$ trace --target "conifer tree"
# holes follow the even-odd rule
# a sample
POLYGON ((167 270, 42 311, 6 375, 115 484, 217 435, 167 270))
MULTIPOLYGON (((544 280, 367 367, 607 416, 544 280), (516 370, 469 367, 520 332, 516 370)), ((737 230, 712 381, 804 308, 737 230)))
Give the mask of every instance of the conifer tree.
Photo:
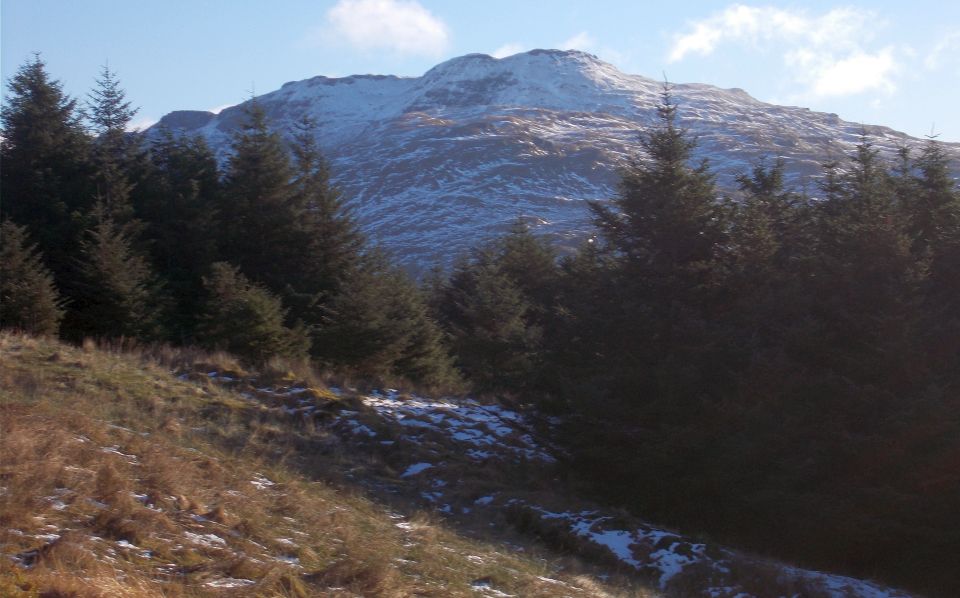
POLYGON ((950 175, 948 159, 940 144, 930 139, 915 162, 916 173, 912 187, 913 194, 904 201, 913 251, 922 262, 927 274, 923 289, 924 314, 926 343, 930 352, 929 360, 942 372, 949 372, 944 386, 960 383, 960 277, 960 190, 950 175))
POLYGON ((906 192, 900 198, 909 223, 908 228, 914 253, 922 255, 928 252, 935 252, 945 239, 951 236, 960 224, 960 204, 955 183, 951 176, 948 157, 939 143, 932 139, 927 142, 913 165, 918 174, 909 178, 910 183, 906 187, 906 192))
POLYGON ((33 60, 21 66, 8 83, 9 94, 4 100, 2 111, 2 138, 0 142, 0 186, 3 196, 0 208, 3 214, 31 230, 51 269, 58 278, 69 273, 76 250, 76 241, 82 226, 82 215, 88 212, 92 204, 88 155, 89 140, 81 124, 75 100, 66 95, 60 82, 51 79, 41 58, 38 54, 33 60))
POLYGON ((93 160, 95 168, 95 197, 100 206, 98 210, 118 224, 138 227, 131 222, 135 216, 130 194, 135 186, 130 176, 133 164, 139 149, 139 135, 126 131, 137 111, 127 99, 116 74, 104 65, 88 100, 88 117, 96 137, 93 144, 93 160))
POLYGON ((39 335, 56 335, 63 315, 62 302, 54 284, 52 275, 43 264, 41 255, 36 251, 36 245, 28 244, 26 228, 15 225, 12 221, 4 220, 0 226, 0 327, 16 329, 39 335))
POLYGON ((345 281, 340 291, 331 303, 326 320, 315 333, 314 355, 324 362, 342 367, 349 367, 367 375, 400 376, 425 385, 444 385, 454 383, 456 378, 441 340, 439 329, 428 313, 426 300, 404 272, 389 264, 383 255, 376 251, 365 256, 361 265, 350 279, 345 281))
POLYGON ((434 308, 447 333, 458 366, 467 378, 480 388, 522 390, 536 387, 544 355, 543 338, 546 330, 552 326, 559 274, 556 256, 549 244, 533 235, 525 224, 518 219, 507 234, 479 248, 467 259, 461 261, 455 268, 448 282, 434 285, 434 308))
POLYGON ((268 128, 266 112, 254 100, 248 109, 245 121, 234 137, 225 175, 222 192, 219 196, 219 223, 221 230, 221 257, 239 268, 242 273, 255 283, 262 284, 275 293, 283 293, 289 281, 300 274, 293 265, 297 263, 302 248, 298 243, 301 239, 297 233, 299 212, 294 204, 291 185, 292 171, 288 155, 279 136, 268 128))
POLYGON ((306 355, 309 341, 305 331, 299 328, 289 328, 284 323, 286 314, 279 299, 264 288, 251 282, 235 267, 223 262, 217 262, 211 266, 210 275, 204 279, 206 290, 205 306, 201 318, 199 340, 202 345, 215 349, 228 351, 252 363, 263 363, 276 356, 299 358, 306 355))
POLYGON ((216 159, 202 137, 174 137, 170 130, 164 130, 150 148, 150 164, 136 206, 145 226, 144 234, 155 271, 162 274, 169 294, 174 299, 167 323, 172 338, 182 342, 192 341, 204 288, 202 279, 217 258, 216 236, 210 232, 216 230, 216 203, 219 190, 219 173, 216 159))
POLYGON ((160 292, 161 285, 152 272, 147 261, 134 247, 128 229, 118 224, 104 211, 96 208, 91 216, 93 223, 82 238, 80 255, 75 259, 76 277, 71 280, 70 297, 73 303, 65 321, 65 333, 72 338, 87 336, 113 337, 118 336, 151 339, 160 337, 162 333, 159 325, 162 303, 160 292))
POLYGON ((531 383, 542 329, 529 323, 531 303, 517 284, 501 267, 494 246, 478 249, 471 258, 457 266, 442 291, 440 314, 450 337, 450 343, 459 368, 469 380, 481 389, 508 389, 519 390, 531 383))
POLYGON ((649 406, 670 406, 670 412, 680 415, 689 410, 684 401, 692 399, 694 389, 709 382, 710 360, 702 355, 716 344, 703 332, 711 311, 717 304, 711 296, 718 268, 718 255, 726 239, 726 209, 718 200, 713 178, 705 161, 696 166, 690 165, 695 142, 677 122, 677 108, 670 94, 669 86, 665 86, 658 110, 659 124, 640 138, 645 160, 636 160, 622 175, 619 192, 610 205, 592 204, 595 224, 601 233, 602 248, 611 255, 612 272, 607 276, 604 327, 596 332, 606 338, 605 367, 619 373, 613 377, 618 388, 612 395, 642 397, 649 406))
POLYGON ((307 116, 299 122, 293 145, 295 178, 292 189, 291 206, 295 228, 290 231, 290 243, 298 248, 284 295, 295 317, 308 321, 321 322, 329 305, 347 279, 353 275, 359 266, 363 250, 364 240, 347 208, 343 204, 339 191, 331 184, 328 166, 316 142, 316 123, 307 116))
POLYGON ((875 148, 864 140, 857 147, 848 170, 832 180, 825 200, 820 203, 816 232, 817 260, 810 290, 818 297, 816 319, 819 329, 808 326, 809 344, 819 349, 811 355, 823 360, 824 370, 858 384, 871 385, 886 379, 886 389, 891 392, 898 386, 914 384, 908 378, 919 373, 905 356, 916 355, 912 331, 917 318, 916 308, 922 269, 911 253, 911 242, 897 205, 893 180, 875 148))

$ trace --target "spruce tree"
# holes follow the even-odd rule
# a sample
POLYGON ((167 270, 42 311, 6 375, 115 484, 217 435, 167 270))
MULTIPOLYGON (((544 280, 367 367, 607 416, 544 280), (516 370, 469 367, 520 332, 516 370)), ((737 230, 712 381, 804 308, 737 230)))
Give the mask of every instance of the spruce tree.
POLYGON ((135 248, 127 228, 118 224, 103 210, 95 209, 91 216, 93 223, 81 239, 81 253, 75 260, 77 275, 73 277, 69 295, 73 303, 65 321, 65 333, 72 338, 87 336, 104 337, 128 337, 154 339, 161 336, 160 320, 162 304, 159 282, 153 274, 146 259, 135 248))
POLYGON ((26 229, 5 219, 0 226, 0 327, 20 330, 39 335, 56 335, 63 315, 62 303, 54 283, 52 275, 44 265, 36 246, 28 243, 26 229))
POLYGON ((228 351, 254 364, 261 364, 276 356, 298 358, 305 357, 309 342, 306 332, 299 328, 289 328, 284 323, 286 314, 279 299, 264 288, 251 282, 235 267, 223 262, 217 262, 211 266, 210 274, 204 280, 206 291, 205 305, 201 317, 198 339, 201 345, 214 349, 228 351))
POLYGON ((220 185, 216 158, 201 137, 174 137, 170 130, 164 130, 150 148, 150 166, 138 196, 137 211, 145 226, 144 235, 154 269, 163 276, 168 293, 173 299, 167 323, 172 338, 180 342, 190 342, 193 338, 204 288, 202 278, 217 259, 216 235, 211 232, 217 229, 216 203, 220 185))
POLYGON ((604 367, 615 373, 613 396, 643 398, 626 402, 636 408, 646 405, 656 410, 669 405, 668 411, 682 418, 690 408, 685 405, 702 385, 718 383, 710 377, 718 372, 704 356, 715 344, 703 331, 717 303, 712 296, 720 251, 726 241, 726 209, 720 202, 707 162, 690 165, 695 142, 677 122, 677 108, 666 85, 658 109, 658 125, 640 138, 644 159, 635 160, 622 176, 619 192, 610 205, 591 204, 604 251, 610 254, 612 270, 607 277, 604 326, 596 332, 605 338, 604 367))
POLYGON ((480 388, 489 389, 527 390, 537 387, 544 358, 543 338, 546 330, 552 327, 559 274, 556 255, 548 243, 534 236, 522 221, 518 220, 507 234, 479 248, 455 267, 448 282, 434 285, 432 304, 447 333, 458 367, 469 380, 480 388))
POLYGON ((253 100, 248 109, 245 122, 234 136, 218 206, 221 237, 220 255, 225 260, 239 267, 240 271, 253 282, 264 285, 274 293, 283 293, 289 281, 300 274, 295 267, 302 249, 298 241, 302 240, 297 233, 299 212, 296 208, 291 187, 292 171, 288 155, 278 135, 269 129, 264 109, 253 100))
POLYGON ((439 303, 441 317, 450 338, 450 343, 458 367, 473 384, 483 390, 500 389, 521 390, 532 383, 542 330, 529 321, 532 309, 530 301, 512 277, 502 270, 495 247, 485 247, 476 251, 470 259, 458 265, 443 289, 439 303))
POLYGON ((130 195, 135 186, 130 176, 133 164, 139 153, 139 135, 126 131, 137 111, 126 98, 116 73, 104 66, 94 88, 90 93, 87 105, 88 118, 96 137, 93 144, 93 159, 95 170, 95 197, 100 206, 98 210, 118 224, 138 227, 131 223, 135 215, 130 195))
POLYGON ((330 303, 338 294, 345 281, 354 275, 359 267, 364 247, 364 239, 350 213, 344 205, 339 191, 331 184, 329 168, 316 142, 316 123, 307 116, 299 122, 293 145, 295 179, 292 188, 291 205, 293 228, 288 242, 299 248, 288 270, 293 274, 288 278, 284 296, 285 300, 291 307, 293 316, 309 322, 321 323, 330 303))
POLYGON ((21 66, 7 84, 9 91, 2 109, 2 135, 0 141, 0 185, 3 195, 0 210, 6 216, 31 230, 51 269, 58 279, 70 273, 83 218, 94 202, 90 185, 89 140, 81 123, 75 100, 66 95, 60 82, 51 79, 41 58, 38 54, 34 59, 21 66))
POLYGON ((445 349, 438 326, 429 315, 426 299, 403 271, 391 265, 381 253, 374 251, 367 254, 353 276, 347 280, 329 306, 325 320, 315 333, 314 354, 320 361, 336 366, 350 368, 367 375, 386 376, 400 376, 421 384, 442 386, 454 383, 457 379, 445 349))
POLYGON ((809 354, 823 371, 844 379, 846 384, 873 385, 883 380, 886 393, 903 390, 919 381, 910 379, 919 373, 909 356, 917 354, 912 331, 916 325, 918 293, 923 269, 913 255, 906 224, 900 215, 895 194, 896 187, 885 164, 880 160, 877 150, 864 140, 856 149, 848 170, 831 180, 824 200, 820 203, 816 229, 816 264, 808 287, 818 298, 815 315, 818 328, 807 326, 805 333, 811 335, 805 342, 816 349, 809 354))

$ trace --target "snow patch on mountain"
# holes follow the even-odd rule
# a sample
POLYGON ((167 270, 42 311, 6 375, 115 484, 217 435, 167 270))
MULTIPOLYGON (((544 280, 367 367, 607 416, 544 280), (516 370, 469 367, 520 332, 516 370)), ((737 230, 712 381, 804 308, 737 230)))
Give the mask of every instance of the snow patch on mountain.
MULTIPOLYGON (((340 78, 316 77, 287 84, 254 100, 264 107, 273 126, 289 139, 298 120, 307 114, 319 122, 318 139, 332 165, 334 176, 364 230, 411 270, 422 270, 437 262, 449 264, 459 253, 506 230, 517 217, 526 219, 536 231, 553 236, 563 246, 576 246, 590 228, 586 200, 605 201, 615 195, 619 170, 639 153, 639 134, 654 123, 663 87, 659 81, 624 73, 595 56, 579 51, 535 50, 499 59, 474 53, 442 62, 420 77, 361 75, 340 78)), ((682 125, 698 138, 697 159, 708 158, 722 188, 733 189, 735 176, 765 156, 786 156, 790 182, 814 192, 822 161, 845 156, 864 137, 890 158, 901 145, 917 147, 922 141, 884 127, 847 123, 835 115, 760 102, 739 89, 723 89, 701 84, 677 84, 672 91, 682 125)), ((246 103, 219 112, 176 111, 158 123, 177 132, 203 135, 222 158, 228 154, 231 135, 242 122, 246 103)), ((944 144, 949 154, 955 157, 960 172, 960 144, 944 144)))

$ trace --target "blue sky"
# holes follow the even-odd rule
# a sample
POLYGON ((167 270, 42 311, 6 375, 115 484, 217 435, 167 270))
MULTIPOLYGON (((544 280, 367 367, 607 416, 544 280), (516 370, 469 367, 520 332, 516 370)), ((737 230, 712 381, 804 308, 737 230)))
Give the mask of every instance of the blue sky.
POLYGON ((358 73, 418 75, 442 60, 472 52, 503 55, 536 47, 586 50, 628 72, 657 78, 743 88, 758 99, 836 113, 850 121, 887 125, 919 137, 935 129, 943 140, 960 141, 960 1, 936 0, 853 2, 700 2, 465 0, 162 0, 2 0, 0 7, 0 66, 5 82, 34 51, 40 51, 53 75, 63 81, 69 94, 84 98, 103 63, 118 73, 130 99, 141 108, 136 121, 144 125, 175 109, 217 109, 278 88, 284 82, 318 75, 341 76, 358 73))

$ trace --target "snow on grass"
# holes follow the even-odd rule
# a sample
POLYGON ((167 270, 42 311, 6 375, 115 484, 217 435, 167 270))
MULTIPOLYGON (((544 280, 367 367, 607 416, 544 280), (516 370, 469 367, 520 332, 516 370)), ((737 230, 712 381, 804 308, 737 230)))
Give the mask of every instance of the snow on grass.
POLYGON ((202 534, 198 534, 186 531, 182 533, 188 540, 195 544, 206 547, 226 547, 226 541, 222 538, 212 533, 202 534))
MULTIPOLYGON (((634 529, 614 529, 614 519, 594 511, 570 512, 552 512, 539 507, 526 505, 543 519, 566 523, 571 533, 606 548, 622 562, 638 570, 654 573, 661 589, 666 589, 670 583, 688 567, 695 565, 713 570, 714 582, 722 582, 735 565, 736 555, 727 549, 718 548, 708 551, 707 545, 684 538, 675 533, 643 524, 634 529)), ((791 580, 806 582, 821 588, 832 598, 911 598, 909 594, 868 581, 776 564, 780 574, 780 580, 788 587, 792 585, 791 580)), ((704 595, 714 598, 753 598, 735 584, 717 585, 704 590, 704 595)), ((493 498, 485 496, 477 501, 493 498)))
POLYGON ((102 447, 101 450, 102 452, 110 454, 114 454, 122 458, 127 461, 131 465, 139 465, 139 461, 137 456, 130 454, 126 454, 120 451, 118 445, 115 445, 107 447, 102 447))
POLYGON ((479 579, 471 582, 471 589, 480 593, 498 598, 511 598, 513 595, 505 593, 494 588, 490 580, 486 579, 479 579))
POLYGON ((351 433, 354 435, 360 435, 372 438, 377 436, 376 432, 367 426, 351 419, 343 420, 349 428, 351 433))
POLYGON ((410 466, 407 469, 400 477, 404 478, 416 475, 428 469, 433 467, 433 464, 424 462, 420 462, 422 463, 417 463, 410 466))
POLYGON ((248 579, 224 578, 208 581, 204 585, 208 587, 228 589, 244 587, 254 585, 256 581, 248 579))
POLYGON ((606 548, 620 561, 638 570, 647 570, 657 575, 659 585, 662 589, 687 566, 697 563, 705 563, 719 572, 726 572, 725 560, 716 560, 705 555, 705 545, 686 541, 668 531, 647 526, 629 530, 607 528, 614 519, 591 510, 577 513, 563 512, 556 513, 537 507, 530 507, 545 520, 558 520, 568 522, 570 531, 574 534, 606 548), (654 550, 664 538, 677 538, 667 547, 654 550))
POLYGON ((276 483, 270 480, 260 473, 256 473, 250 483, 257 487, 258 489, 263 490, 270 487, 274 486, 276 483))
POLYGON ((406 427, 427 430, 443 435, 459 443, 469 445, 474 453, 467 453, 470 458, 478 460, 501 456, 505 453, 515 457, 546 462, 555 462, 554 458, 540 447, 525 429, 526 423, 520 414, 496 405, 482 405, 471 399, 459 401, 451 399, 434 400, 416 396, 401 399, 395 391, 389 390, 385 394, 376 391, 363 398, 363 402, 382 417, 406 427))
POLYGON ((859 598, 911 598, 910 594, 895 589, 884 587, 874 582, 816 571, 806 570, 790 566, 783 566, 782 571, 784 576, 813 582, 821 586, 827 594, 833 598, 846 598, 852 596, 859 598))

